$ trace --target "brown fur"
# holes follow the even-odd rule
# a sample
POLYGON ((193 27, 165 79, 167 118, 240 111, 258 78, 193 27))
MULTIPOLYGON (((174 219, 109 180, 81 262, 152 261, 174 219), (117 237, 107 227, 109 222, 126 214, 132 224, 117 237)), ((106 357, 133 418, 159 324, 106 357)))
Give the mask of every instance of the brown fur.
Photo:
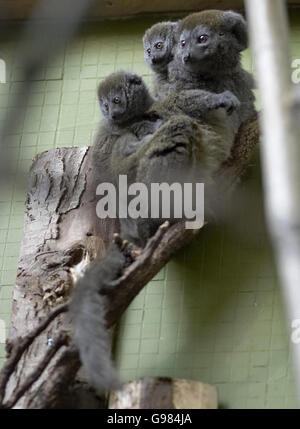
POLYGON ((221 19, 222 17, 223 11, 217 10, 206 10, 208 11, 197 12, 187 16, 187 17, 182 20, 180 25, 179 28, 179 32, 180 32, 184 29, 192 29, 201 24, 204 25, 215 28, 217 25, 221 23, 221 19))

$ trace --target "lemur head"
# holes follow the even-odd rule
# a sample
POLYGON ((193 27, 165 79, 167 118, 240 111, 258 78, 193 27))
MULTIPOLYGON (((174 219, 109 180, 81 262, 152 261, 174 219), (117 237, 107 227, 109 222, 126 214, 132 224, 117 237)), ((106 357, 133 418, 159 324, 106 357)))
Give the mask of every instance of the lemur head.
POLYGON ((232 11, 207 10, 202 12, 191 14, 181 21, 178 30, 179 38, 176 51, 176 58, 180 60, 186 69, 193 71, 207 71, 216 69, 220 70, 227 67, 233 67, 239 63, 240 59, 240 52, 247 48, 248 44, 247 25, 242 15, 232 11))
POLYGON ((112 121, 118 124, 122 124, 130 121, 142 115, 151 105, 153 101, 145 84, 141 77, 131 72, 119 71, 110 75, 99 84, 98 91, 98 97, 101 111, 105 119, 112 121))
POLYGON ((173 49, 175 40, 174 36, 177 26, 177 22, 169 22, 160 22, 154 25, 147 30, 143 38, 144 50, 144 55, 145 61, 149 67, 153 70, 157 72, 162 72, 166 71, 169 63, 173 58, 173 49))

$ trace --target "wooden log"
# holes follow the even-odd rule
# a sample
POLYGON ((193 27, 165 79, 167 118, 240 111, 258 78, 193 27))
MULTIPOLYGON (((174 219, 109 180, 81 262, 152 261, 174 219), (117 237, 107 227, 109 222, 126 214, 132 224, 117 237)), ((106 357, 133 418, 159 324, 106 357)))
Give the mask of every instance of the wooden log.
MULTIPOLYGON (((52 308, 62 303, 68 298, 76 273, 73 268, 83 261, 89 262, 99 253, 105 253, 105 245, 111 240, 115 225, 113 221, 104 223, 96 217, 94 184, 91 179, 88 148, 55 149, 37 156, 30 171, 29 184, 23 235, 16 284, 14 289, 13 304, 8 351, 12 350, 14 342, 18 344, 21 338, 26 338, 29 331, 36 329, 52 308)), ((16 395, 15 387, 23 384, 39 365, 43 355, 48 356, 56 347, 57 349, 51 360, 52 364, 35 376, 40 380, 35 382, 34 392, 42 386, 49 391, 49 382, 57 370, 59 361, 70 354, 68 350, 70 328, 67 314, 60 314, 48 327, 33 339, 32 344, 20 361, 18 369, 11 378, 6 391, 6 397, 10 399, 16 395), (65 342, 58 347, 55 343, 61 331, 66 332, 65 342)), ((36 398, 29 387, 24 394, 21 401, 17 401, 16 406, 24 408, 38 407, 45 399, 41 394, 36 398)), ((64 391, 68 383, 64 387, 65 377, 74 379, 80 365, 79 359, 69 359, 67 372, 62 376, 55 387, 56 391, 60 388, 64 391)), ((76 407, 76 403, 65 401, 58 406, 76 407)), ((48 408, 57 407, 53 394, 52 401, 48 402, 48 408)), ((72 398, 65 393, 57 396, 72 398)))
POLYGON ((186 380, 157 377, 146 377, 139 380, 125 383, 120 390, 111 393, 109 403, 109 409, 217 409, 217 391, 215 387, 210 385, 194 381, 186 380))
MULTIPOLYGON (((88 18, 92 20, 114 17, 129 16, 148 13, 167 13, 174 12, 187 13, 193 11, 199 11, 205 9, 228 9, 241 10, 245 7, 243 0, 211 0, 186 0, 183 2, 180 0, 164 0, 163 2, 150 0, 131 0, 129 3, 122 0, 97 0, 93 2, 88 18)), ((0 19, 24 19, 28 18, 38 0, 5 0, 0 2, 0 19)), ((299 0, 288 0, 288 4, 297 6, 300 2, 299 0)))
MULTIPOLYGON (((154 2, 150 0, 133 0, 125 3, 121 0, 110 0, 102 1, 98 0, 93 2, 88 18, 92 20, 99 19, 126 16, 132 16, 145 13, 155 13, 186 12, 217 8, 226 9, 237 9, 239 10, 243 8, 243 0, 226 0, 221 2, 217 0, 187 0, 183 2, 179 0, 166 0, 163 2, 154 2)), ((7 0, 0 2, 0 19, 28 19, 32 11, 38 0, 7 0)), ((48 17, 42 16, 43 20, 48 17)))

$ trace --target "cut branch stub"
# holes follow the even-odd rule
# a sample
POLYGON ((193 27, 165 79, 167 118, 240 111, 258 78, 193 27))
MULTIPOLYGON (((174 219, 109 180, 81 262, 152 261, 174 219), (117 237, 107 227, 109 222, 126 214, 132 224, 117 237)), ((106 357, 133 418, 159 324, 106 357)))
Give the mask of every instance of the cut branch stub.
POLYGON ((120 390, 110 394, 109 409, 217 409, 217 392, 216 387, 194 381, 186 380, 173 379, 166 377, 146 377, 139 380, 129 382, 124 384, 120 390))

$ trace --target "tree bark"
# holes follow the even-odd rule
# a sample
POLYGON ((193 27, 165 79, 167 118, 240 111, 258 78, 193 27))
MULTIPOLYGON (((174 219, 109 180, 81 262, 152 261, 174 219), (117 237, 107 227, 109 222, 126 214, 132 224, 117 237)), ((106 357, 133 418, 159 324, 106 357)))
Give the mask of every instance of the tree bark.
MULTIPOLYGON (((92 259, 98 253, 105 252, 105 245, 111 240, 115 227, 113 221, 103 222, 95 216, 95 195, 90 168, 88 147, 74 149, 56 149, 37 156, 30 171, 29 184, 23 235, 16 285, 14 291, 12 315, 8 350, 10 356, 15 351, 13 344, 20 345, 20 339, 26 338, 29 332, 39 327, 41 322, 53 307, 63 302, 68 298, 75 274, 71 269, 87 256, 92 259)), ((80 366, 79 359, 65 359, 65 373, 60 379, 61 392, 57 392, 58 385, 54 386, 52 378, 62 371, 57 371, 61 360, 70 353, 68 349, 69 338, 65 337, 65 342, 58 347, 54 341, 60 337, 60 331, 66 331, 69 337, 70 328, 67 314, 60 314, 53 320, 52 324, 39 334, 37 334, 23 356, 7 387, 6 396, 10 401, 15 394, 14 390, 24 382, 40 364, 41 356, 46 356, 53 350, 58 349, 46 366, 46 370, 38 374, 33 389, 28 389, 17 403, 20 408, 42 407, 47 395, 40 393, 55 389, 56 395, 50 395, 46 401, 47 407, 75 407, 77 403, 69 402, 72 396, 65 391, 71 380, 73 380, 80 366)))
MULTIPOLYGON (((91 151, 87 148, 68 148, 49 151, 37 156, 31 169, 24 227, 24 234, 14 295, 10 335, 7 345, 7 360, 0 374, 0 408, 98 408, 104 405, 87 385, 81 372, 78 353, 73 344, 67 310, 67 301, 73 284, 82 268, 98 255, 102 255, 119 227, 114 220, 100 220, 96 215, 96 196, 89 159, 91 151)), ((170 259, 175 251, 192 240, 199 230, 186 230, 182 221, 170 227, 166 224, 161 227, 136 259, 115 283, 114 291, 110 297, 110 305, 107 315, 107 328, 113 326, 136 295, 170 259)), ((242 127, 230 158, 220 171, 219 177, 225 188, 230 187, 246 170, 259 138, 257 120, 254 118, 242 127)))

